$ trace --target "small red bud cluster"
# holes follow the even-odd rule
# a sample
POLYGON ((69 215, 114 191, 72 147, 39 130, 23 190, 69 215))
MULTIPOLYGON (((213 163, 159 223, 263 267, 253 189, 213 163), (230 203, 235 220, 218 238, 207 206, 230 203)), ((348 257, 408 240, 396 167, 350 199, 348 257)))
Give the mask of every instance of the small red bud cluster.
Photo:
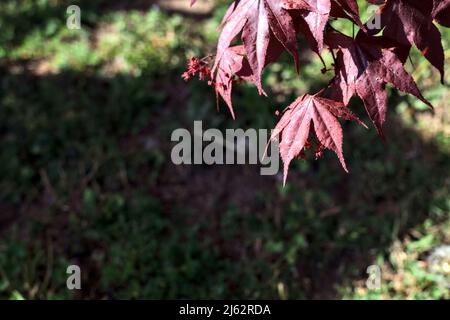
POLYGON ((198 74, 200 80, 204 80, 207 78, 211 78, 211 70, 208 66, 208 65, 205 61, 205 59, 199 59, 195 57, 194 57, 190 59, 188 63, 188 67, 187 71, 183 73, 182 78, 186 81, 190 79, 192 77, 198 74))

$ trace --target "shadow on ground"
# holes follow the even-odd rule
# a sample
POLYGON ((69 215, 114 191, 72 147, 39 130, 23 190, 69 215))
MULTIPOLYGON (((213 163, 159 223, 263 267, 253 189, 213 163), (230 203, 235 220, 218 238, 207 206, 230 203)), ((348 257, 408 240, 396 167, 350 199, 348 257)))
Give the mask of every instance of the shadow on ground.
POLYGON ((107 78, 67 71, 57 75, 36 76, 25 72, 12 73, 7 67, 0 71, 0 140, 2 146, 0 176, 0 271, 3 287, 0 295, 9 296, 12 290, 18 290, 28 298, 62 297, 89 298, 336 298, 336 287, 365 276, 366 268, 380 255, 386 255, 393 241, 428 219, 440 220, 439 208, 444 208, 449 185, 448 172, 449 156, 392 116, 386 129, 389 142, 383 145, 373 130, 368 132, 352 124, 347 125, 345 149, 350 175, 345 174, 331 154, 319 161, 298 162, 291 170, 288 187, 282 188, 279 177, 260 176, 257 166, 173 166, 170 161, 170 132, 174 128, 192 125, 192 119, 204 120, 204 126, 216 124, 226 127, 223 117, 215 114, 213 93, 193 90, 172 74, 134 78, 122 74, 107 78), (76 263, 83 271, 83 290, 73 296, 65 287, 65 266, 76 263), (198 100, 203 100, 208 114, 203 118, 192 114, 198 100))

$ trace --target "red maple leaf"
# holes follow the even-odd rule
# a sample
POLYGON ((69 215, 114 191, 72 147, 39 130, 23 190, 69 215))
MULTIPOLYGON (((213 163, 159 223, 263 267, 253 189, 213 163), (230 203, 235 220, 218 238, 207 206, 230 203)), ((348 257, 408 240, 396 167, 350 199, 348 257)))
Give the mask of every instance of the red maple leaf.
MULTIPOLYGON (((259 90, 260 94, 264 94, 261 85, 261 74, 263 69, 267 64, 267 59, 269 48, 269 44, 272 34, 276 39, 294 58, 297 69, 299 68, 299 61, 294 24, 291 17, 287 11, 284 0, 241 0, 232 3, 227 12, 222 23, 224 27, 219 38, 216 55, 216 60, 214 64, 213 70, 218 66, 224 54, 238 34, 242 32, 242 40, 247 53, 248 62, 254 74, 255 83, 259 90)), ((303 0, 298 0, 297 3, 303 3, 303 0)), ((303 4, 305 8, 310 7, 306 4, 303 4)))
POLYGON ((345 171, 348 172, 343 155, 343 136, 342 129, 337 117, 341 117, 348 120, 354 120, 359 121, 343 103, 323 98, 317 95, 305 95, 296 99, 286 110, 272 133, 271 140, 276 140, 281 134, 281 141, 279 145, 280 152, 284 165, 284 184, 286 180, 290 162, 304 150, 307 143, 310 131, 311 120, 314 125, 314 130, 322 148, 327 148, 334 151, 337 155, 345 171))
MULTIPOLYGON (((251 67, 248 60, 248 55, 243 45, 230 47, 225 50, 215 70, 215 81, 216 95, 218 94, 223 98, 227 105, 234 120, 235 116, 231 96, 233 85, 236 79, 239 79, 253 83, 257 87, 260 82, 260 78, 257 77, 251 67)), ((266 58, 266 65, 276 60, 283 51, 283 48, 277 40, 272 37, 269 41, 268 52, 266 58)))
POLYGON ((254 77, 246 59, 245 58, 245 48, 241 45, 239 46, 230 47, 226 49, 220 62, 217 68, 215 80, 215 87, 217 99, 220 94, 226 103, 234 120, 235 116, 231 99, 232 87, 236 77, 254 82, 254 77))
POLYGON ((355 40, 339 32, 330 32, 327 36, 327 43, 331 48, 338 49, 335 66, 336 77, 333 82, 333 97, 347 104, 352 96, 356 94, 363 100, 367 113, 382 137, 383 135, 382 126, 386 119, 387 105, 387 93, 385 89, 386 83, 390 83, 397 88, 402 91, 413 95, 431 107, 431 104, 423 97, 414 80, 408 72, 404 69, 403 64, 397 56, 390 50, 382 48, 380 44, 380 38, 368 36, 361 32, 358 35, 355 40))
POLYGON ((382 20, 383 36, 397 42, 399 47, 396 52, 402 62, 406 61, 411 45, 415 45, 432 65, 438 69, 441 74, 441 81, 443 84, 444 78, 444 52, 441 41, 441 35, 439 30, 433 23, 434 18, 443 23, 449 22, 449 18, 444 14, 449 12, 448 7, 448 0, 387 0, 382 10, 381 16, 382 20))

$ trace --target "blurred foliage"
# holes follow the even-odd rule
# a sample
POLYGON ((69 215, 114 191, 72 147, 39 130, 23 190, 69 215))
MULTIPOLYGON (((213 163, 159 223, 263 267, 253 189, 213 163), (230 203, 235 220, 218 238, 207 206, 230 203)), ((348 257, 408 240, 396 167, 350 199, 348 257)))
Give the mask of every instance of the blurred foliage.
MULTIPOLYGON (((330 73, 322 74, 323 65, 305 46, 301 37, 301 73, 297 77, 290 57, 286 54, 265 73, 265 84, 272 99, 260 98, 252 85, 237 86, 235 97, 238 121, 231 121, 224 105, 216 114, 214 93, 204 82, 183 83, 180 77, 187 58, 213 52, 220 20, 225 8, 222 3, 210 17, 202 18, 164 12, 155 6, 122 10, 105 1, 74 1, 82 7, 82 30, 68 30, 65 25, 67 1, 49 0, 7 0, 0 3, 0 136, 2 148, 0 174, 0 297, 9 299, 106 298, 263 298, 450 299, 441 275, 434 274, 427 266, 427 258, 435 247, 450 243, 449 153, 448 86, 439 86, 437 73, 414 51, 409 66, 427 97, 436 105, 435 116, 412 98, 392 93, 388 144, 381 142, 374 129, 367 131, 353 124, 345 124, 347 161, 351 174, 346 176, 329 153, 320 161, 297 161, 291 171, 290 183, 283 189, 280 181, 269 177, 252 189, 246 189, 248 167, 227 176, 227 181, 238 181, 240 189, 226 190, 231 194, 246 195, 251 202, 224 202, 219 169, 204 167, 179 169, 169 165, 171 129, 192 126, 192 120, 203 120, 206 126, 222 128, 271 128, 276 121, 275 110, 281 110, 298 94, 314 91, 329 80, 330 73), (66 290, 66 267, 73 263, 82 265, 83 289, 76 293, 66 290), (365 285, 366 267, 377 263, 382 269, 382 287, 378 290, 368 290, 365 285), (214 214, 207 215, 192 199, 177 200, 177 193, 197 188, 203 203, 214 203, 214 214), (182 175, 189 176, 189 183, 200 175, 202 183, 183 185, 182 175), (210 180, 214 186, 202 186, 210 180)), ((450 30, 443 30, 447 61, 449 57, 450 30)), ((353 109, 365 120, 359 100, 352 101, 353 109)), ((336 26, 352 34, 347 25, 336 26)), ((324 55, 325 62, 330 68, 331 58, 324 55)))

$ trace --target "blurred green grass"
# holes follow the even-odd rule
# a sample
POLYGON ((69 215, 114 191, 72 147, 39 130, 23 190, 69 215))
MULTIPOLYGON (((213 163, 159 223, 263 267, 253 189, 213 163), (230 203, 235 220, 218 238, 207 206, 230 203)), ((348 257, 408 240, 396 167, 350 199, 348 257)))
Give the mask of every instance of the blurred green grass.
MULTIPOLYGON (((320 73, 321 63, 303 49, 301 74, 298 78, 288 57, 273 65, 264 78, 273 99, 260 98, 253 87, 244 84, 235 91, 238 121, 231 121, 224 107, 216 114, 214 94, 205 83, 194 82, 186 84, 180 78, 187 58, 213 52, 223 5, 210 17, 201 19, 168 13, 151 6, 144 10, 106 10, 105 1, 81 1, 83 29, 78 32, 65 27, 66 1, 3 1, 0 5, 0 135, 2 150, 0 157, 0 296, 7 299, 110 298, 263 298, 449 299, 449 291, 441 285, 439 277, 427 269, 426 258, 435 247, 450 243, 449 151, 448 86, 439 86, 436 72, 421 62, 415 75, 420 86, 436 106, 435 116, 411 98, 392 92, 390 121, 387 130, 389 141, 384 145, 373 130, 367 131, 353 124, 345 124, 345 152, 351 175, 344 174, 330 153, 317 163, 311 160, 294 163, 286 189, 276 178, 259 177, 256 168, 176 167, 170 164, 170 131, 175 128, 192 126, 192 120, 202 120, 209 127, 272 128, 276 120, 274 112, 281 109, 298 94, 316 90, 328 79, 320 73), (72 263, 81 265, 84 289, 73 292, 66 289, 66 267, 72 263), (365 289, 366 269, 371 263, 382 266, 382 287, 378 290, 365 289)), ((365 120, 359 100, 351 104, 365 120)), ((449 30, 443 35, 448 61, 449 30)), ((416 51, 411 60, 420 60, 416 51)))

